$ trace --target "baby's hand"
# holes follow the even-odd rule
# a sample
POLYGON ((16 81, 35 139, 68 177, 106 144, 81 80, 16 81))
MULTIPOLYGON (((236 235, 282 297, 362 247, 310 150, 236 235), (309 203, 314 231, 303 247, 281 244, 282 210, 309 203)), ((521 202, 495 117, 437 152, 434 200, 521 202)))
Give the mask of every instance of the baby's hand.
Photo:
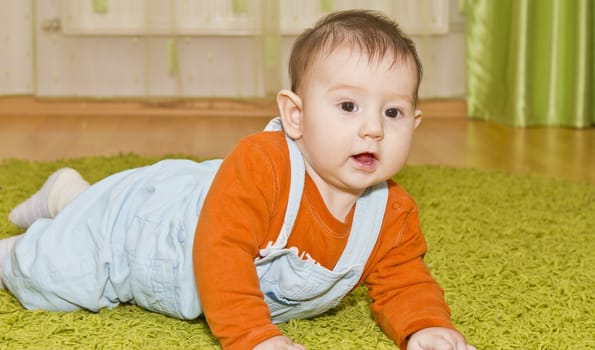
POLYGON ((256 345, 253 350, 305 350, 307 349, 302 345, 294 343, 291 339, 285 336, 275 336, 264 341, 256 345))
POLYGON ((411 335, 408 343, 407 350, 477 350, 474 346, 467 344, 463 336, 459 333, 449 328, 437 327, 431 327, 420 330, 411 335))

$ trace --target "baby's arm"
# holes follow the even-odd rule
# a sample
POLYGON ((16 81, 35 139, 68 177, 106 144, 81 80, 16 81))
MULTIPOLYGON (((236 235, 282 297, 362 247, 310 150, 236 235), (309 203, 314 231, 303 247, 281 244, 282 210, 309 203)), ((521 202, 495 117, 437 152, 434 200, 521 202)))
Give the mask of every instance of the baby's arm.
MULTIPOLYGON (((444 299, 442 289, 432 277, 423 259, 426 249, 426 243, 419 226, 418 211, 412 199, 394 192, 391 200, 398 200, 399 205, 389 205, 388 208, 399 208, 393 210, 387 209, 379 249, 382 254, 378 260, 372 261, 371 272, 366 278, 372 303, 371 308, 376 321, 388 337, 395 341, 403 349, 451 349, 436 345, 445 339, 454 344, 461 341, 465 344, 463 338, 456 330, 450 319, 450 311, 444 299), (413 341, 410 347, 406 347, 409 341, 413 341)), ((452 349, 468 349, 465 347, 454 347, 452 349)))
POLYGON ((248 141, 244 141, 223 161, 206 198, 198 221, 194 243, 194 271, 202 308, 211 330, 221 343, 224 349, 250 349, 262 343, 263 349, 267 340, 282 335, 280 329, 272 323, 270 310, 264 300, 255 267, 254 260, 267 242, 277 237, 269 227, 274 226, 270 221, 273 215, 276 192, 280 188, 285 188, 284 184, 279 184, 269 157, 271 152, 266 153, 251 145, 248 141))

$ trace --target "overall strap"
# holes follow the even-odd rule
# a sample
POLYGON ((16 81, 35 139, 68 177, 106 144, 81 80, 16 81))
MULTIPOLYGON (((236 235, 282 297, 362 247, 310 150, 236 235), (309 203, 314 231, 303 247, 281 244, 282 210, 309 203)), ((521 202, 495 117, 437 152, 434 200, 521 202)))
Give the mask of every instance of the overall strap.
POLYGON ((301 201, 305 180, 305 167, 302 155, 295 141, 286 136, 286 139, 289 151, 291 176, 290 181, 289 195, 287 207, 282 228, 277 240, 273 246, 277 248, 285 248, 297 215, 301 201))
POLYGON ((334 271, 339 272, 357 266, 361 267, 361 273, 375 245, 381 230, 388 197, 388 187, 386 182, 383 182, 367 189, 361 197, 357 200, 355 210, 352 226, 348 241, 343 253, 334 268, 334 271))
MULTIPOLYGON (((302 155, 295 141, 285 134, 286 142, 288 146, 290 161, 290 187, 287 207, 282 228, 276 242, 272 244, 272 248, 285 248, 297 215, 303 191, 305 180, 305 167, 302 155)), ((283 130, 280 116, 270 120, 263 131, 281 131, 283 130)))

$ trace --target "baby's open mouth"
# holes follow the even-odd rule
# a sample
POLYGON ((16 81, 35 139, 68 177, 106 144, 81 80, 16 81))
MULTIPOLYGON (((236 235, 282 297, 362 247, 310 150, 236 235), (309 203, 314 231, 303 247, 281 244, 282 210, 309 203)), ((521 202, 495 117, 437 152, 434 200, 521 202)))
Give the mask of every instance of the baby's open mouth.
POLYGON ((359 164, 359 165, 367 169, 375 168, 374 167, 377 162, 377 159, 375 154, 367 152, 357 154, 351 157, 359 164))

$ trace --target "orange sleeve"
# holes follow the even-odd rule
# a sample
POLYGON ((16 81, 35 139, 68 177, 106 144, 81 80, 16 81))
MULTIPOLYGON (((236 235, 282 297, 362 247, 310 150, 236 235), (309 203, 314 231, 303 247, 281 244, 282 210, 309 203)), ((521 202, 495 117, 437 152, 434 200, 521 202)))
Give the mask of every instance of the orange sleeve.
POLYGON ((285 210, 284 206, 276 209, 280 194, 280 184, 268 150, 260 149, 255 142, 242 141, 235 150, 223 161, 204 203, 197 226, 193 250, 194 271, 200 302, 211 331, 220 341, 223 349, 250 349, 255 345, 273 336, 282 334, 278 327, 272 324, 270 312, 261 292, 254 262, 263 243, 270 239, 267 235, 271 225, 271 220, 276 210, 285 210))
POLYGON ((408 337, 416 331, 429 327, 444 327, 455 329, 450 319, 450 311, 444 299, 442 289, 432 277, 423 260, 426 249, 426 242, 421 232, 418 217, 418 212, 411 198, 400 199, 399 205, 389 205, 385 215, 384 232, 381 237, 385 240, 392 241, 387 248, 384 255, 380 258, 366 279, 372 301, 371 308, 376 321, 388 337, 397 343, 401 349, 406 349, 408 337), (393 209, 403 206, 407 208, 397 210, 393 209))

